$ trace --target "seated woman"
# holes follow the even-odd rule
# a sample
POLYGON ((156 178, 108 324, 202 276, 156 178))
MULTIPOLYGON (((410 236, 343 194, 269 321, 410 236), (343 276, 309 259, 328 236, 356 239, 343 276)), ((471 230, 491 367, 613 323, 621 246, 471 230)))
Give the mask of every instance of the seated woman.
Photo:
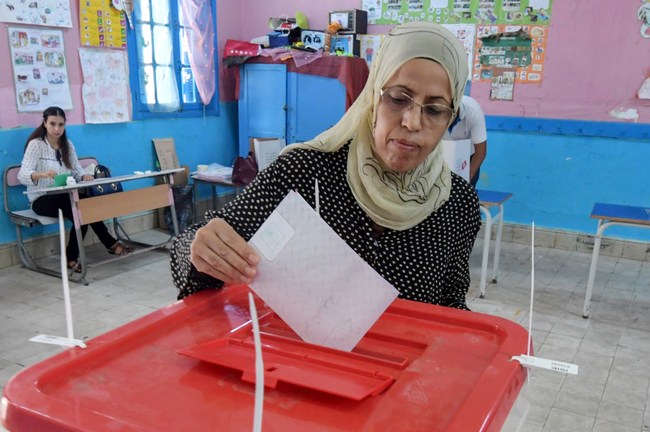
MULTIPOLYGON (((33 190, 44 188, 54 185, 55 176, 61 174, 71 174, 78 182, 93 180, 94 176, 86 174, 79 162, 72 142, 68 140, 65 131, 66 118, 63 109, 56 107, 48 107, 43 114, 43 123, 28 137, 24 152, 24 156, 18 176, 21 183, 27 186, 28 196, 32 209, 36 214, 51 217, 58 217, 58 209, 62 210, 64 216, 69 220, 73 219, 69 194, 57 194, 47 195, 41 192, 28 193, 33 190)), ((118 241, 110 235, 107 228, 103 222, 97 222, 90 225, 110 254, 121 255, 132 252, 132 248, 118 241)), ((77 272, 81 272, 81 267, 78 261, 79 251, 76 235, 76 231, 72 228, 66 252, 68 267, 77 272)), ((85 224, 80 228, 84 237, 88 227, 85 224)))
POLYGON ((172 276, 182 298, 202 289, 220 287, 223 283, 249 283, 255 276, 258 257, 254 249, 246 243, 290 190, 297 190, 311 205, 315 206, 314 178, 318 180, 321 216, 352 249, 400 292, 401 298, 466 309, 465 297, 470 283, 468 259, 481 222, 478 198, 471 185, 451 171, 443 160, 441 138, 457 115, 468 74, 467 57, 461 43, 444 27, 426 22, 412 22, 396 27, 386 36, 372 65, 368 81, 360 96, 337 124, 311 141, 288 146, 274 163, 258 175, 242 194, 220 211, 208 213, 206 219, 181 234, 172 246, 171 261, 172 276))

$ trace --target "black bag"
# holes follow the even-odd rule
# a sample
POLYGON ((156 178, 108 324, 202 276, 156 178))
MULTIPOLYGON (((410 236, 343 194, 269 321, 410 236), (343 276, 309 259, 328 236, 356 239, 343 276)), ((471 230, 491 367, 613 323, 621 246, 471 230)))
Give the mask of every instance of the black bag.
MULTIPOLYGON (((186 230, 193 222, 193 189, 194 185, 187 185, 183 186, 171 186, 174 200, 174 206, 177 218, 179 234, 186 230)), ((173 224, 171 211, 170 207, 165 207, 163 213, 164 220, 171 234, 173 234, 173 224)))
POLYGON ((233 183, 239 186, 246 186, 254 179, 258 172, 258 167, 255 161, 254 155, 251 151, 246 158, 241 157, 237 157, 234 164, 232 176, 232 183, 233 183))
MULTIPOLYGON (((87 197, 92 197, 110 194, 116 192, 122 192, 123 190, 120 182, 110 182, 112 183, 107 183, 89 186, 87 192, 87 197)), ((102 178, 111 178, 110 170, 106 167, 102 165, 97 165, 95 169, 94 175, 95 179, 102 178)))

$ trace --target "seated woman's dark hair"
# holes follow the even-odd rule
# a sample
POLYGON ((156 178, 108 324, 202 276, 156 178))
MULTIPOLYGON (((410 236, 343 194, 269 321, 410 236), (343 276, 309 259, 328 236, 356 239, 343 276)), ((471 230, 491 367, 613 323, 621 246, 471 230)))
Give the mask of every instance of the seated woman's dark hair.
MULTIPOLYGON (((37 139, 45 140, 47 133, 45 125, 49 116, 58 116, 66 120, 65 112, 60 107, 52 106, 43 111, 43 122, 31 133, 26 142, 24 150, 25 152, 30 141, 37 139)), ((65 129, 59 140, 59 149, 61 153, 61 157, 62 161, 68 169, 72 168, 70 163, 69 154, 70 152, 67 137, 65 129)))

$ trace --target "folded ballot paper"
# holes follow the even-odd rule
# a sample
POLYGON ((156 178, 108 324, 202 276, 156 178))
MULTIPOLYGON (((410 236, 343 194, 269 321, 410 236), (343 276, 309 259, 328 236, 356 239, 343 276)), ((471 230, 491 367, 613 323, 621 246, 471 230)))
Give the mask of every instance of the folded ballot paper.
POLYGON ((291 191, 282 201, 251 239, 249 243, 259 252, 258 274, 249 286, 260 297, 306 342, 350 352, 375 322, 398 295, 398 291, 356 254, 327 224, 297 192, 291 191))

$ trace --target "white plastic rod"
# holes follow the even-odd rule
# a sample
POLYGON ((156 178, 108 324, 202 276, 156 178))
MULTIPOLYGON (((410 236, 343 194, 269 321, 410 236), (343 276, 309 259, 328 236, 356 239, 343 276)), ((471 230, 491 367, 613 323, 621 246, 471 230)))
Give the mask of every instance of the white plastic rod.
POLYGON ((257 312, 252 293, 248 292, 251 318, 253 330, 255 353, 255 372, 256 376, 255 389, 254 419, 253 432, 261 432, 263 410, 264 392, 264 368, 262 356, 260 332, 257 312))
POLYGON ((67 269, 67 262, 65 242, 65 228, 62 210, 58 209, 59 227, 60 246, 61 262, 61 272, 63 287, 66 318, 67 336, 70 342, 71 346, 75 345, 72 319, 71 304, 69 284, 67 269))

